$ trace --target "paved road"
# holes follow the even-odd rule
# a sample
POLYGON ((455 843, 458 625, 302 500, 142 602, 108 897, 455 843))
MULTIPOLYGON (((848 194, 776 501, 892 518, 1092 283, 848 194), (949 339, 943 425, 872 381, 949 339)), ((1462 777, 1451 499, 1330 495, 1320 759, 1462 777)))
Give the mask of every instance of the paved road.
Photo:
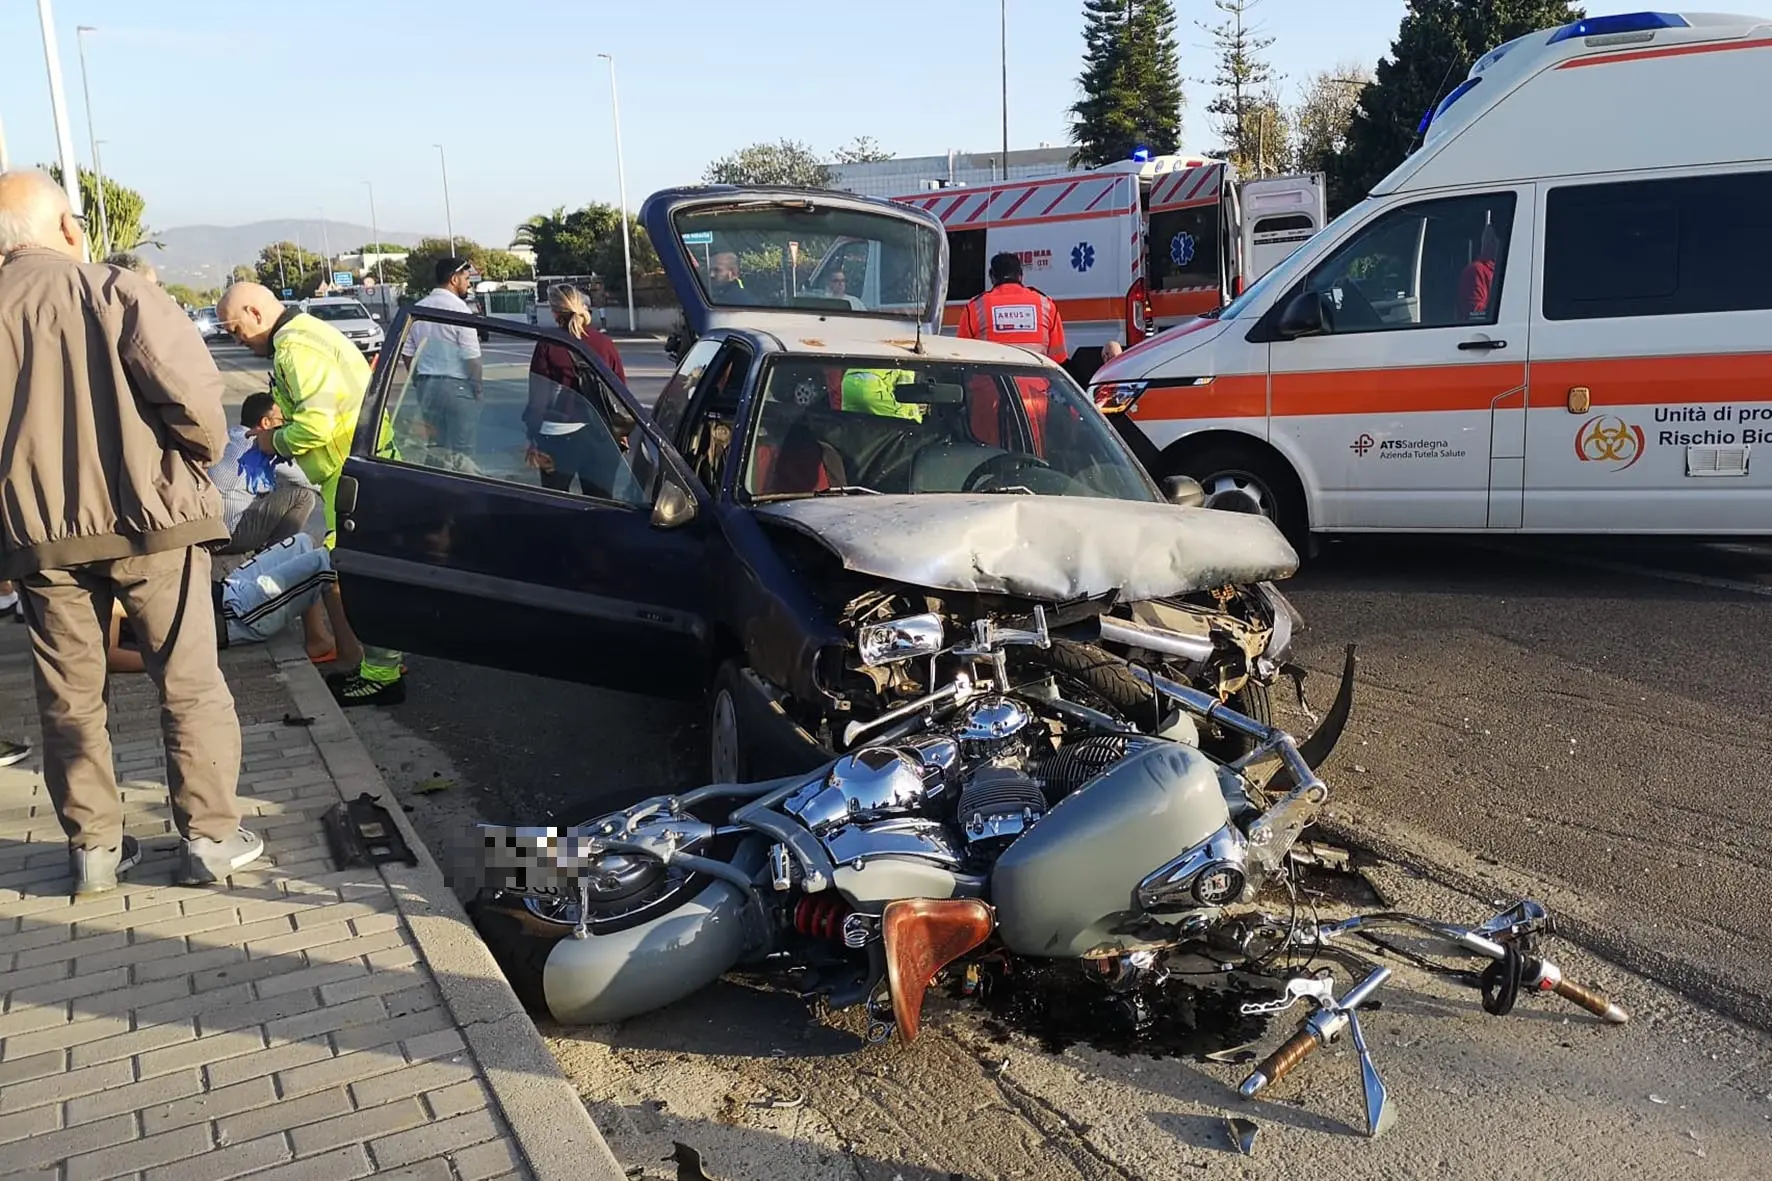
MULTIPOLYGON (((1301 654, 1315 671, 1316 704, 1326 703, 1344 643, 1360 644, 1360 694, 1349 736, 1326 769, 1340 811, 1384 819, 1401 852, 1416 851, 1494 886, 1521 881, 1543 889, 1607 955, 1767 1027, 1772 969, 1772 805, 1764 788, 1772 708, 1772 638, 1759 626, 1772 585, 1772 548, 1754 545, 1489 543, 1408 539, 1335 542, 1287 588, 1308 619, 1301 654)), ((415 657, 408 704, 353 719, 394 787, 430 834, 479 816, 499 821, 575 820, 656 788, 698 780, 705 741, 697 714, 648 700, 415 657)), ((555 1047, 576 1047, 580 1082, 635 1087, 639 1106, 662 1095, 636 1080, 675 1061, 727 1070, 736 1087, 767 1077, 696 1044, 698 1023, 718 1019, 696 1008, 606 1042, 567 1035, 555 1047)), ((959 1033, 946 1051, 928 1051, 897 1085, 937 1091, 944 1072, 983 1077, 976 1042, 959 1033)), ((656 345, 628 350, 630 374, 649 400, 669 369, 656 345)), ((1032 1177, 1141 1175, 1100 1164, 1030 1171, 1032 1177)), ((758 1027, 798 1038, 798 1012, 758 1027)), ((1062 1103, 1054 1084, 1027 1084, 1042 1102, 1062 1103)), ((825 1114, 833 1137, 855 1137, 852 1123, 825 1114)), ((1310 724, 1282 701, 1282 720, 1302 733, 1310 724)), ((1505 1068, 1540 1070, 1538 1059, 1520 1059, 1505 1068)), ((932 1145, 917 1160, 949 1161, 932 1145)), ((731 1043, 726 1055, 762 1054, 731 1043)), ((1507 1058, 1509 1042, 1482 1052, 1507 1058)))

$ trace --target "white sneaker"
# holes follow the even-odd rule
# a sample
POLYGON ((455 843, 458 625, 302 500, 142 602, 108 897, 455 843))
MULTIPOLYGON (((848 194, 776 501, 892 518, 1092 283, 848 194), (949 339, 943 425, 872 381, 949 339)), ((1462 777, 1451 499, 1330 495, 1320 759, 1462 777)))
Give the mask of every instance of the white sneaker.
POLYGON ((230 838, 224 841, 216 841, 206 838, 197 838, 180 842, 181 863, 177 883, 183 885, 205 885, 223 881, 230 873, 255 861, 264 853, 263 839, 242 827, 230 838))

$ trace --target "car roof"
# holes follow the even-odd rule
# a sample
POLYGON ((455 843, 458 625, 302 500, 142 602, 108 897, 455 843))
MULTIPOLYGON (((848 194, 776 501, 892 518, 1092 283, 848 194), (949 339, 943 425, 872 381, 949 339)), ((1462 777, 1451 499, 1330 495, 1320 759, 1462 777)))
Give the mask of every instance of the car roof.
POLYGON ((355 297, 316 297, 305 301, 309 306, 320 304, 332 305, 343 304, 356 304, 361 306, 362 301, 355 297))

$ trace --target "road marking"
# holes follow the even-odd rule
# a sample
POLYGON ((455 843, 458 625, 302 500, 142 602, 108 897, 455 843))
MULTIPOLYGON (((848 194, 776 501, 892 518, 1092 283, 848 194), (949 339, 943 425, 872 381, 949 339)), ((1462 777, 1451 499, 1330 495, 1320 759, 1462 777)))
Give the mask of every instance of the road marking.
POLYGON ((1477 543, 1477 547, 1517 557, 1538 557, 1568 564, 1618 573, 1668 581, 1678 582, 1764 597, 1772 598, 1772 586, 1676 570, 1672 570, 1559 553, 1538 553, 1496 543, 1477 543))

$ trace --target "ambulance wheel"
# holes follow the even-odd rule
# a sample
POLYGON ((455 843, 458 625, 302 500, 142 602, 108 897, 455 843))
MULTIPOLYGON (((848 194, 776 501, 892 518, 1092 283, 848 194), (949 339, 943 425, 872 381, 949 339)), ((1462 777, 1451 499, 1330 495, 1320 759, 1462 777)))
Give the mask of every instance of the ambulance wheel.
POLYGON ((1234 443, 1217 443, 1183 456, 1170 474, 1188 475, 1200 483, 1206 495, 1206 507, 1226 510, 1258 513, 1273 521, 1297 551, 1303 552, 1308 540, 1308 521, 1302 489, 1296 476, 1283 461, 1256 448, 1234 443))

